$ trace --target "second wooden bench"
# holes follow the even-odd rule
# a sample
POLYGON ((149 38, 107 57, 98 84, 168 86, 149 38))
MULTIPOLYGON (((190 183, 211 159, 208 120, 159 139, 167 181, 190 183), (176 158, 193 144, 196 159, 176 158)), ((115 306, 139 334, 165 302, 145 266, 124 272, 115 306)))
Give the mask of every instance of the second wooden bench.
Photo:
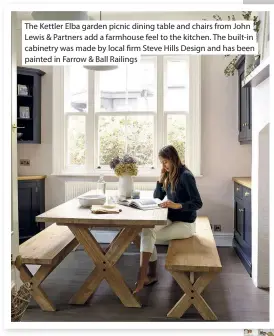
POLYGON ((179 318, 183 315, 191 305, 194 305, 204 320, 217 320, 217 317, 201 295, 204 290, 212 280, 222 269, 221 263, 209 220, 207 217, 198 217, 196 221, 196 234, 190 238, 182 240, 172 240, 169 245, 165 266, 180 286, 184 292, 183 296, 167 314, 168 317, 179 318), (195 280, 195 275, 200 274, 196 281, 195 280), (190 278, 188 275, 190 272, 190 278))

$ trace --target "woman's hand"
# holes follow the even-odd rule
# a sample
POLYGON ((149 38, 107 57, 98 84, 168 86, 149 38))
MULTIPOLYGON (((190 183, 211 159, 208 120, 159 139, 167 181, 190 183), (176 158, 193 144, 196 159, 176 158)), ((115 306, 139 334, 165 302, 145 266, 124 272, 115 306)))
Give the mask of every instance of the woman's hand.
POLYGON ((160 207, 165 208, 177 209, 181 209, 182 207, 183 206, 179 203, 175 203, 169 200, 165 201, 159 204, 160 207))
POLYGON ((161 172, 159 180, 160 183, 163 183, 166 176, 167 171, 166 170, 162 165, 162 167, 161 172))

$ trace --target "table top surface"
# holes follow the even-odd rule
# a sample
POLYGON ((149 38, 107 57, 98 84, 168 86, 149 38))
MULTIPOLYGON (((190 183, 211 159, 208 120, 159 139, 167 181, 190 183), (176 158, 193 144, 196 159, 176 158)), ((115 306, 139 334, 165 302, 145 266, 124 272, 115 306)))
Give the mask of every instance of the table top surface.
MULTIPOLYGON (((141 210, 126 206, 120 205, 116 206, 123 210, 118 214, 93 214, 90 209, 81 207, 77 198, 75 198, 62 204, 43 213, 36 217, 36 222, 55 222, 59 225, 73 225, 91 227, 153 227, 156 225, 166 225, 167 221, 167 209, 159 208, 152 210, 141 210)), ((153 198, 153 191, 141 191, 140 198, 153 198)), ((117 194, 117 190, 108 190, 105 196, 113 196, 117 194)), ((82 195, 96 194, 96 191, 92 190, 82 195)))

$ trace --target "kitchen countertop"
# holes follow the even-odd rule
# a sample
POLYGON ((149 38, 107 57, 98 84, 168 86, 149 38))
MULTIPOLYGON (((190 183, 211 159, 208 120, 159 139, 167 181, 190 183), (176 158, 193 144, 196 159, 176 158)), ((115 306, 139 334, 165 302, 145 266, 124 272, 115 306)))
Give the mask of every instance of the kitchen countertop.
POLYGON ((232 180, 237 183, 241 185, 251 189, 252 188, 251 177, 233 177, 232 180))
POLYGON ((18 176, 18 181, 31 180, 39 180, 44 179, 48 176, 44 175, 25 175, 27 176, 21 175, 23 176, 18 176))

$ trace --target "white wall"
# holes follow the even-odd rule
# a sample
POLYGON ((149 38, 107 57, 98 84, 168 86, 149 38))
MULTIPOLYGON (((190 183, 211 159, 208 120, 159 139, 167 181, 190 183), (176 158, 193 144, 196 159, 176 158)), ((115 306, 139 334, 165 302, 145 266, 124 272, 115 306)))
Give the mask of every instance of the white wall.
POLYGON ((252 243, 252 277, 255 285, 259 287, 269 287, 269 141, 270 101, 269 78, 258 86, 252 89, 252 157, 252 243))
MULTIPOLYGON (((237 77, 225 78, 223 71, 228 61, 222 56, 202 56, 202 164, 202 177, 197 178, 197 182, 204 204, 199 214, 209 216, 212 225, 221 224, 223 232, 233 232, 233 176, 251 176, 251 145, 240 145, 238 141, 237 77)), ((51 139, 52 111, 52 66, 38 67, 47 73, 42 78, 42 144, 38 145, 22 144, 18 145, 18 158, 31 159, 31 167, 18 166, 19 175, 40 174, 48 175, 46 182, 46 210, 65 201, 64 188, 65 178, 50 176, 52 169, 51 151, 55 149, 51 139)), ((211 18, 213 13, 200 12, 188 13, 171 13, 165 14, 166 19, 201 19, 206 17, 211 18)), ((139 19, 160 18, 158 13, 135 13, 139 19)), ((108 13, 106 18, 110 18, 112 14, 118 19, 129 17, 129 13, 108 13)), ((21 65, 21 46, 18 44, 18 65, 21 65)), ((98 177, 87 179, 96 181, 98 177)), ((115 178, 109 178, 108 180, 118 180, 115 178)), ((20 28, 17 34, 21 34, 20 28)), ((219 13, 224 17, 224 13, 219 13)), ((147 177, 145 181, 149 181, 147 177)))
POLYGON ((228 61, 221 56, 204 56, 202 63, 202 173, 204 177, 198 180, 198 184, 203 198, 204 204, 201 214, 208 215, 213 225, 216 224, 221 224, 224 232, 233 232, 233 184, 231 180, 232 176, 250 176, 251 172, 251 145, 240 145, 238 141, 238 116, 237 77, 227 78, 223 75, 223 70, 228 61))

